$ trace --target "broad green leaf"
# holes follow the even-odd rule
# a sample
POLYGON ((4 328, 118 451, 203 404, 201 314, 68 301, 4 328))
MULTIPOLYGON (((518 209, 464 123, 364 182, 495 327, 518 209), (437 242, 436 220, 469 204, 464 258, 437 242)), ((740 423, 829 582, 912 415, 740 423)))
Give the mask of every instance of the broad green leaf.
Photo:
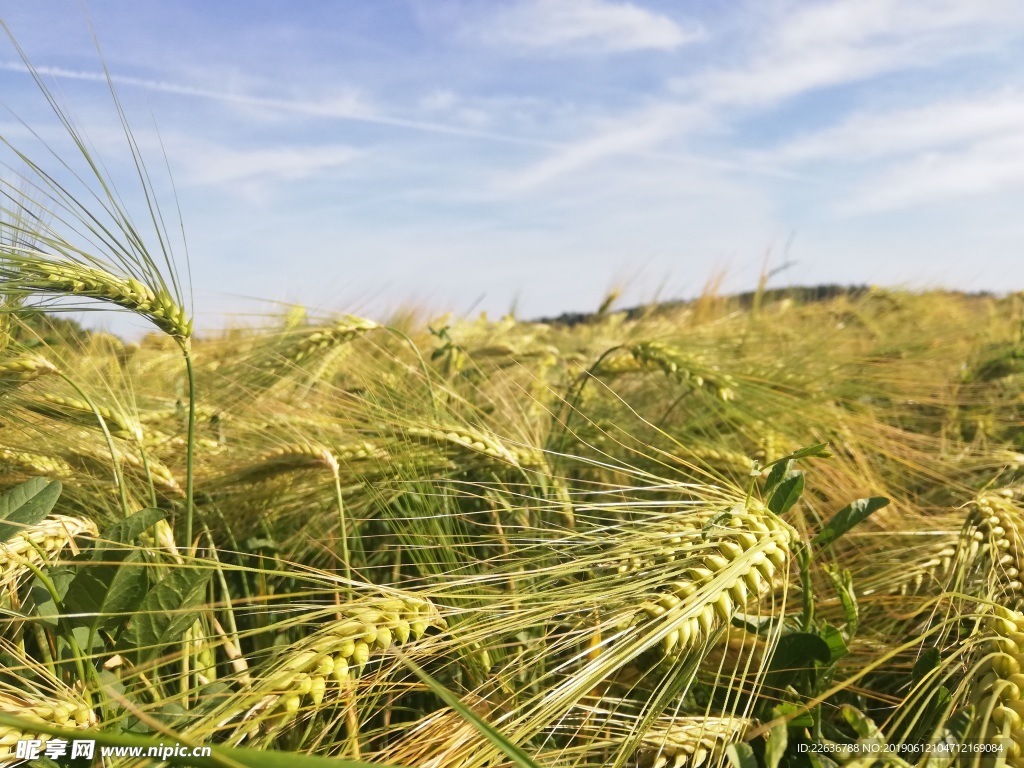
POLYGON ((87 558, 80 562, 77 573, 64 599, 64 611, 68 616, 68 624, 73 627, 86 626, 92 632, 101 627, 112 630, 124 624, 139 607, 147 592, 149 585, 147 567, 143 565, 141 551, 131 546, 139 535, 165 517, 166 511, 155 509, 145 509, 112 526, 93 547, 87 558))
POLYGON ((792 672, 808 669, 813 669, 815 661, 826 665, 830 660, 832 651, 830 647, 822 638, 815 634, 803 632, 796 632, 781 636, 770 661, 769 667, 770 671, 780 671, 792 672))
POLYGON ((783 515, 793 507, 802 495, 804 487, 804 474, 800 472, 791 475, 781 482, 771 496, 767 504, 768 508, 777 515, 783 515))
POLYGON ((812 727, 815 721, 812 713, 805 708, 792 703, 783 703, 776 706, 772 709, 773 717, 786 718, 788 728, 803 728, 812 727))
POLYGON ((838 768, 838 763, 830 758, 822 754, 808 753, 808 757, 812 768, 838 768))
POLYGON ((844 718, 854 730, 860 739, 867 739, 873 742, 881 741, 883 735, 873 720, 869 718, 853 706, 844 703, 841 709, 844 718))
POLYGON ((963 756, 961 745, 967 743, 969 730, 972 724, 973 713, 970 707, 953 715, 943 726, 936 743, 944 748, 932 752, 924 763, 922 768, 944 768, 955 763, 957 755, 963 756))
POLYGON ((771 728, 766 738, 766 742, 764 759, 766 768, 778 768, 779 765, 785 754, 788 743, 788 728, 785 720, 778 720, 771 728))
POLYGON ((61 483, 57 481, 48 481, 42 478, 35 478, 10 489, 0 497, 0 542, 6 542, 15 536, 26 526, 34 525, 46 518, 58 500, 62 489, 61 483))
POLYGON ((890 503, 889 499, 884 497, 871 497, 856 500, 833 516, 817 535, 812 539, 812 543, 820 547, 825 547, 829 546, 855 526, 863 521, 876 511, 885 507, 890 503))
POLYGON ((826 624, 820 631, 820 635, 830 649, 830 654, 829 663, 834 663, 849 653, 848 647, 841 631, 837 628, 829 624, 826 624))
POLYGON ((100 562, 86 561, 80 564, 76 575, 64 599, 64 611, 69 627, 85 626, 94 631, 100 627, 112 629, 125 623, 140 606, 147 593, 148 583, 147 567, 143 563, 140 550, 123 550, 106 549, 106 554, 111 557, 111 562, 100 562))
POLYGON ((792 466, 792 460, 786 459, 773 464, 766 480, 764 492, 766 497, 770 497, 773 492, 782 481, 788 476, 792 466))
POLYGON ((752 748, 746 743, 740 742, 727 745, 726 754, 732 768, 758 768, 758 763, 752 748))
MULTIPOLYGON (((167 514, 166 510, 147 508, 133 514, 124 520, 120 521, 102 533, 101 539, 110 542, 122 544, 133 544, 141 534, 165 518, 167 514)), ((105 559, 103 542, 98 542, 93 553, 93 559, 105 559)))
MULTIPOLYGON (((51 593, 36 576, 33 581, 29 594, 29 598, 35 610, 31 612, 41 624, 53 628, 57 627, 61 612, 51 593)), ((67 567, 50 568, 47 575, 57 594, 58 598, 62 600, 68 589, 75 575, 75 571, 67 567)))
POLYGON ((122 635, 119 645, 123 650, 135 652, 138 663, 142 663, 162 653, 167 644, 176 642, 194 622, 198 614, 197 608, 203 604, 207 585, 212 575, 212 570, 182 567, 178 566, 167 571, 146 595, 128 627, 122 635))
POLYGON ((916 684, 922 681, 928 673, 937 667, 940 661, 940 653, 939 649, 933 646, 925 649, 915 663, 912 672, 912 681, 916 684))

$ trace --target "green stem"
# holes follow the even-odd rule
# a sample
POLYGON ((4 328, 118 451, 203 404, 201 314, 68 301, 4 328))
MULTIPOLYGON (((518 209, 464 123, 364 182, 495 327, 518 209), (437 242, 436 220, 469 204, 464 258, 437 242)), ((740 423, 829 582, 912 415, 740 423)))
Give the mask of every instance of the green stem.
POLYGON ((345 576, 348 582, 344 592, 350 601, 352 597, 352 573, 348 543, 348 527, 340 480, 340 473, 335 463, 332 468, 339 519, 342 556, 344 564, 345 576))
POLYGON ((196 397, 194 368, 190 348, 190 338, 177 338, 178 342, 184 356, 189 386, 189 403, 187 445, 186 493, 185 546, 186 550, 190 551, 193 533, 194 503, 194 459, 196 416, 196 397))
POLYGON ((803 608, 802 627, 803 631, 808 632, 812 630, 814 623, 814 614, 815 610, 813 592, 813 586, 811 578, 811 562, 812 558, 810 548, 805 545, 798 545, 796 552, 800 570, 800 578, 803 595, 803 608))

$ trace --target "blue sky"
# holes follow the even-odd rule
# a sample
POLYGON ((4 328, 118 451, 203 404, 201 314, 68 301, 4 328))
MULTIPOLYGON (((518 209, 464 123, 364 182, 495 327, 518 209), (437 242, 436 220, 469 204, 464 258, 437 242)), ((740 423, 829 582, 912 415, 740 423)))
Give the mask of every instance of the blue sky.
MULTIPOLYGON (((595 308, 610 287, 626 285, 625 302, 697 294, 710 276, 725 269, 728 288, 753 287, 768 252, 775 266, 792 261, 775 283, 849 282, 1006 291, 1024 289, 1024 5, 1016 0, 763 0, 727 3, 599 0, 375 0, 301 3, 144 0, 50 0, 45 3, 0 2, 0 15, 92 142, 130 205, 137 199, 90 24, 170 214, 175 211, 160 146, 165 149, 184 220, 199 327, 218 327, 226 314, 268 311, 250 297, 379 316, 407 302, 438 311, 505 313, 514 302, 521 317, 595 308)), ((0 45, 0 101, 63 154, 73 152, 9 43, 0 45)), ((30 150, 34 141, 11 115, 0 113, 0 132, 30 150)))

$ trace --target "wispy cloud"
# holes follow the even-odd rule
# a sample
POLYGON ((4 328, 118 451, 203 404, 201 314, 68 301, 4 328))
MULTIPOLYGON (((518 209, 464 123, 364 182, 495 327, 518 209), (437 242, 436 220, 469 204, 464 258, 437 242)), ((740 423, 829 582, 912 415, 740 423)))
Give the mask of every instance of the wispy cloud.
POLYGON ((203 146, 193 142, 189 146, 187 152, 178 152, 183 162, 185 183, 220 186, 276 181, 295 181, 309 178, 350 164, 359 154, 357 150, 344 145, 318 146, 271 147, 248 150, 241 150, 220 146, 203 146))
MULTIPOLYGON (((519 145, 552 148, 557 143, 491 131, 486 131, 458 125, 383 114, 367 105, 355 95, 307 100, 276 98, 202 88, 166 81, 111 74, 109 80, 116 85, 143 89, 149 91, 214 101, 224 104, 308 117, 358 122, 429 133, 472 138, 519 145)), ((38 75, 102 83, 108 82, 108 75, 100 71, 78 70, 43 65, 34 67, 38 75)), ((0 62, 0 70, 13 71, 28 74, 29 70, 20 62, 0 62)))
POLYGON ((871 191, 860 194, 840 204, 840 210, 851 213, 891 210, 954 198, 963 198, 1024 187, 1024 135, 1017 133, 982 141, 960 150, 926 153, 910 161, 896 162, 879 173, 871 180, 871 191))
POLYGON ((635 155, 651 149, 659 143, 679 130, 686 114, 685 110, 672 106, 663 106, 640 113, 574 143, 564 146, 536 164, 518 172, 499 184, 503 191, 521 193, 551 182, 560 177, 584 169, 609 158, 626 154, 635 155))
POLYGON ((960 147, 967 144, 1003 136, 1024 135, 1024 93, 1014 90, 1003 90, 994 94, 936 102, 904 109, 857 113, 826 129, 794 138, 770 153, 774 159, 792 161, 830 160, 859 162, 864 159, 913 154, 960 147))
POLYGON ((789 3, 776 4, 758 29, 755 53, 739 66, 712 69, 699 75, 676 81, 677 91, 713 104, 743 106, 767 106, 815 89, 858 82, 886 73, 908 69, 933 67, 976 50, 992 51, 993 45, 1020 37, 1021 28, 1013 23, 1024 21, 1024 7, 1006 0, 977 0, 969 4, 954 0, 918 0, 912 4, 895 0, 832 0, 793 8, 789 3))
POLYGON ((703 37, 703 29, 694 22, 682 23, 629 2, 614 2, 610 0, 520 0, 512 6, 499 11, 488 18, 477 31, 487 42, 498 43, 520 49, 562 54, 583 52, 602 53, 644 50, 671 50, 703 37))

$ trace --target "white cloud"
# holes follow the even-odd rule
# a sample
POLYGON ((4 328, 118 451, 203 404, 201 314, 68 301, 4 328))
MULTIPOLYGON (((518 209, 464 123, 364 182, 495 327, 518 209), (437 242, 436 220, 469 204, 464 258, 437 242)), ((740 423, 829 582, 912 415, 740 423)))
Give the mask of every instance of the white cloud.
POLYGON ((906 109, 857 114, 826 130, 796 138, 771 153, 774 159, 797 161, 824 159, 852 161, 917 153, 935 149, 952 148, 1002 135, 1024 135, 1024 93, 1017 91, 1002 91, 977 98, 947 101, 906 109))
POLYGON ((221 146, 216 147, 193 144, 187 151, 174 153, 184 162, 185 182, 202 185, 229 186, 240 183, 303 180, 348 165, 357 157, 358 152, 351 147, 343 146, 275 147, 250 150, 239 150, 221 146))
POLYGON ((611 157, 627 154, 635 154, 650 149, 679 130, 685 119, 685 112, 678 108, 665 106, 646 111, 604 129, 590 137, 560 148, 548 157, 499 184, 504 191, 518 193, 539 187, 567 174, 579 171, 611 157))
POLYGON ((670 18, 642 8, 632 3, 606 0, 521 0, 517 4, 490 17, 485 29, 479 30, 485 39, 524 49, 553 51, 557 53, 574 51, 615 52, 642 50, 672 50, 703 36, 702 28, 693 23, 682 26, 670 18))
POLYGON ((740 66, 713 70, 674 83, 678 91, 709 104, 752 107, 768 106, 812 90, 860 81, 894 71, 935 66, 968 53, 996 49, 1006 41, 1020 36, 1024 6, 1004 0, 977 0, 968 4, 958 0, 917 0, 912 3, 895 0, 834 0, 804 5, 779 4, 765 17, 759 16, 754 34, 760 42, 752 56, 740 66))
POLYGON ((871 181, 871 189, 858 195, 840 206, 842 210, 852 213, 897 209, 947 199, 973 196, 1024 186, 1024 134, 1008 134, 989 140, 982 141, 960 150, 926 153, 909 161, 892 165, 871 181))

